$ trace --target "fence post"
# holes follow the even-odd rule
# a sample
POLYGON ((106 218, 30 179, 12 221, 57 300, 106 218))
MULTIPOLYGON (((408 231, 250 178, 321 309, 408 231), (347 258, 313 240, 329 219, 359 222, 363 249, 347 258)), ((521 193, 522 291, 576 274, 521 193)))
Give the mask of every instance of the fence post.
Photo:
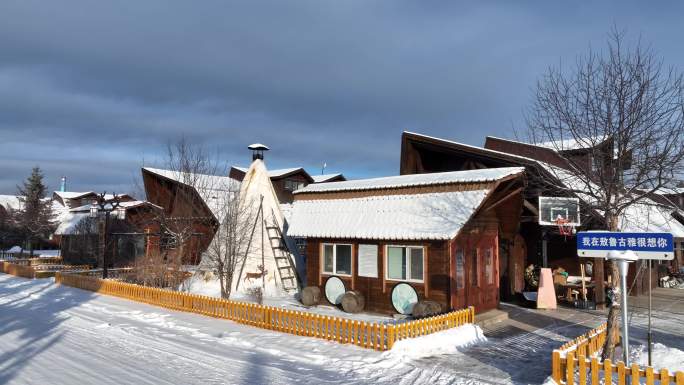
POLYGON ((573 385, 574 383, 574 356, 573 352, 568 352, 566 356, 566 384, 569 385, 573 385))
POLYGON ((598 385, 599 383, 599 362, 598 358, 594 357, 593 357, 591 361, 591 384, 594 385, 598 385))
POLYGON ((675 377, 676 385, 684 385, 684 372, 680 371, 678 371, 675 373, 675 377))
POLYGON ((586 385, 587 372, 586 374, 587 369, 585 355, 582 354, 578 356, 579 381, 579 385, 586 385))
POLYGON ((668 370, 666 369, 661 369, 659 373, 660 375, 660 385, 669 385, 670 380, 670 376, 668 370))
POLYGON ((395 339, 395 325, 393 324, 388 327, 388 347, 387 345, 388 350, 392 349, 395 339))

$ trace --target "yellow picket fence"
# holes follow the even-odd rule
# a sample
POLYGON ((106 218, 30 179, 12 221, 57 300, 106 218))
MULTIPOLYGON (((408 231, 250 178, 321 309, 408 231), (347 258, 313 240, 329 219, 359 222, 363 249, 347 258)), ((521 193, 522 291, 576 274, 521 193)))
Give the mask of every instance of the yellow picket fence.
POLYGON ((13 275, 31 279, 35 278, 35 272, 33 268, 29 266, 25 265, 19 265, 11 263, 5 262, 0 261, 0 272, 13 275))
POLYGON ((7 262, 0 261, 0 272, 31 279, 36 278, 45 278, 54 277, 57 271, 69 271, 86 270, 90 269, 90 265, 32 265, 34 266, 16 264, 7 262))
POLYGON ((57 273, 54 280, 60 284, 150 304, 176 310, 201 314, 217 318, 227 319, 240 323, 261 328, 297 335, 306 336, 355 345, 376 350, 389 350, 399 340, 421 336, 474 322, 474 308, 471 307, 437 316, 394 324, 381 324, 335 317, 254 304, 142 286, 133 284, 101 279, 84 275, 57 273))
POLYGON ((663 385, 684 385, 684 372, 670 373, 667 369, 655 370, 651 367, 641 368, 636 363, 628 367, 621 361, 614 363, 609 360, 601 361, 599 355, 606 338, 606 323, 563 345, 552 352, 552 377, 555 383, 561 385, 614 384, 623 385, 630 384, 635 385, 640 384, 653 385, 657 383, 663 385))

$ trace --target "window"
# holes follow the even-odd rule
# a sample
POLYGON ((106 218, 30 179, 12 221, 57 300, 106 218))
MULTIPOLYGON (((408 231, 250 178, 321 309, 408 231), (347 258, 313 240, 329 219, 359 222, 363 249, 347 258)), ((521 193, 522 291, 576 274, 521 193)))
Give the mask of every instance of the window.
POLYGON ((323 253, 322 257, 323 261, 322 266, 323 267, 322 271, 327 274, 346 275, 351 275, 352 271, 351 265, 352 257, 352 246, 348 244, 323 244, 323 253))
POLYGON ((462 249, 458 249, 456 253, 456 289, 463 289, 464 287, 465 276, 464 265, 464 255, 462 249))
POLYGON ((290 179, 286 179, 284 182, 284 186, 286 190, 290 191, 294 191, 302 188, 305 187, 305 183, 296 180, 290 179))
POLYGON ((470 283, 472 287, 478 287, 480 286, 479 277, 479 272, 478 255, 477 250, 476 248, 472 250, 471 258, 470 271, 471 275, 470 279, 470 283))
POLYGON ((491 248, 487 248, 486 250, 485 248, 485 280, 486 284, 490 285, 494 283, 494 270, 492 250, 491 248))
POLYGON ((387 246, 387 263, 386 276, 388 280, 411 281, 421 282, 424 280, 423 273, 423 259, 424 251, 423 247, 399 246, 387 246))

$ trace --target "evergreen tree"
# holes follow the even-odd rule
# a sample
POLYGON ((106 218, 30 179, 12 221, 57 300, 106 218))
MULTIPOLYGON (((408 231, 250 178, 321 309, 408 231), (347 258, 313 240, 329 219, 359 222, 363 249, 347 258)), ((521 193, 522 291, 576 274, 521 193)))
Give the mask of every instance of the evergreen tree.
POLYGON ((28 248, 32 254, 36 242, 48 237, 55 227, 54 216, 51 203, 49 199, 45 199, 47 189, 43 182, 43 174, 39 167, 34 167, 31 174, 23 184, 23 186, 17 186, 20 203, 20 209, 15 214, 15 222, 28 245, 28 248))

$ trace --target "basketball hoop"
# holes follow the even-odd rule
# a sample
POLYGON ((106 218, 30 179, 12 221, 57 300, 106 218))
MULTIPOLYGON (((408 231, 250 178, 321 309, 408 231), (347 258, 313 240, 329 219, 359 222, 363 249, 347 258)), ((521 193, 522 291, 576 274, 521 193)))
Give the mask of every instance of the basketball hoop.
POLYGON ((575 231, 575 227, 573 225, 569 224, 568 225, 569 221, 559 215, 556 219, 555 223, 558 228, 560 235, 567 236, 571 236, 573 235, 575 231))

